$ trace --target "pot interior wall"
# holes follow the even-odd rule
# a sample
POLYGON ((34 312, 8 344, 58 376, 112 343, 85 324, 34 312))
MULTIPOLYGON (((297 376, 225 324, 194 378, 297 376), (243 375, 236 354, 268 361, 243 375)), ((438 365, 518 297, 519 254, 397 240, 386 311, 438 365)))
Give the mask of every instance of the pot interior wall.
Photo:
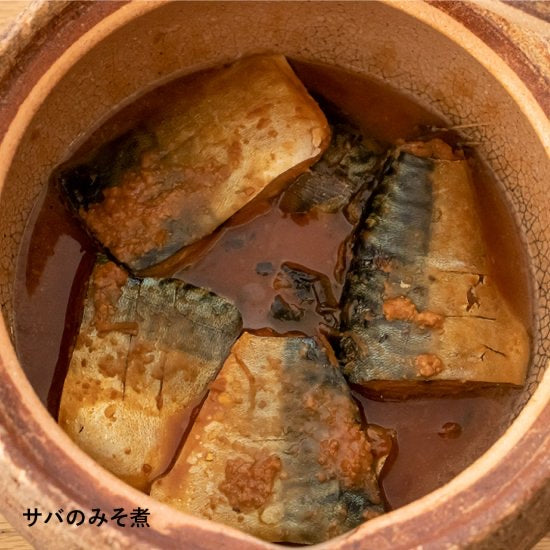
MULTIPOLYGON (((373 2, 336 4, 266 3, 228 4, 177 2, 160 6, 122 26, 84 55, 59 81, 43 101, 26 129, 14 157, 0 197, 1 267, 0 298, 9 326, 13 319, 12 292, 15 262, 24 226, 34 202, 55 166, 66 159, 87 134, 119 106, 128 102, 139 93, 170 77, 258 52, 279 52, 296 59, 333 65, 379 78, 395 88, 406 92, 453 124, 469 125, 468 134, 497 175, 517 216, 530 257, 536 299, 538 287, 543 289, 549 261, 544 254, 550 238, 550 214, 548 194, 544 192, 544 175, 548 173, 548 160, 542 144, 521 110, 499 81, 455 43, 394 7, 373 2)), ((535 389, 547 359, 541 336, 534 341, 533 363, 520 407, 535 389)), ((542 319, 546 313, 542 299, 537 318, 542 319)), ((365 105, 366 110, 377 105, 365 105)))

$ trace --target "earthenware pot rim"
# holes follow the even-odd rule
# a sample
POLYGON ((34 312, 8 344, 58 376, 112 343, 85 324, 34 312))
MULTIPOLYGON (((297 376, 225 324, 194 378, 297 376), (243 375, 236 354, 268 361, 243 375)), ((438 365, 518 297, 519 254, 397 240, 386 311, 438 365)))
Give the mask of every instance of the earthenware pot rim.
MULTIPOLYGON (((93 493, 99 495, 103 489, 120 496, 120 501, 155 507, 162 515, 156 527, 160 535, 135 540, 136 544, 165 546, 177 537, 185 536, 185 530, 195 529, 193 540, 204 540, 206 548, 223 534, 224 542, 257 547, 275 547, 232 529, 179 513, 134 490, 106 472, 74 445, 43 408, 19 365, 3 318, 0 322, 1 376, 5 382, 1 395, 5 398, 0 409, 2 436, 0 450, 8 463, 20 470, 19 484, 25 484, 25 474, 44 472, 44 460, 36 455, 41 452, 50 454, 50 460, 72 463, 75 470, 64 478, 48 478, 42 481, 51 493, 68 494, 77 502, 81 497, 74 488, 88 486, 93 493), (17 434, 26 426, 30 426, 35 448, 17 434)), ((550 369, 523 411, 503 437, 481 458, 447 485, 413 503, 367 523, 349 534, 319 546, 329 548, 338 541, 351 545, 376 540, 379 535, 395 536, 396 530, 407 529, 413 519, 425 516, 444 503, 450 505, 463 490, 475 484, 491 484, 481 479, 485 473, 490 477, 496 467, 504 461, 521 455, 517 449, 522 446, 530 451, 530 455, 513 472, 522 474, 529 482, 523 487, 504 487, 506 494, 524 500, 547 485, 550 478, 550 462, 544 458, 550 454, 550 435, 546 427, 550 422, 550 369)), ((419 2, 390 2, 391 6, 419 19, 459 44, 473 57, 491 70, 519 104, 548 151, 550 138, 549 125, 539 98, 536 83, 529 88, 510 67, 467 28, 467 21, 455 19, 444 6, 433 6, 419 2)), ((4 51, 13 45, 12 67, 0 67, 0 76, 7 81, 14 72, 14 64, 41 31, 63 11, 72 9, 69 3, 61 2, 53 9, 48 2, 36 0, 0 48, 4 51)), ((73 62, 88 48, 124 23, 163 4, 159 2, 142 4, 113 3, 114 9, 72 44, 74 55, 73 62)), ((491 520, 506 517, 505 503, 510 501, 503 497, 503 505, 496 504, 483 522, 476 521, 472 514, 479 512, 472 503, 472 511, 463 513, 471 517, 472 532, 455 541, 466 544, 475 534, 490 527, 491 520)), ((450 521, 441 532, 430 533, 428 539, 401 538, 408 545, 442 541, 454 524, 450 521)), ((21 521, 20 510, 5 510, 9 519, 21 521)), ((4 471, 4 485, 15 489, 16 483, 4 471)), ((11 148, 14 154, 18 140, 14 139, 0 148, 11 148)), ((42 76, 32 91, 39 85, 47 87, 54 86, 54 81, 43 82, 42 76)), ((0 169, 2 182, 8 169, 6 165, 0 169)), ((119 541, 119 534, 108 535, 119 541)), ((33 118, 30 110, 27 119, 33 118)))

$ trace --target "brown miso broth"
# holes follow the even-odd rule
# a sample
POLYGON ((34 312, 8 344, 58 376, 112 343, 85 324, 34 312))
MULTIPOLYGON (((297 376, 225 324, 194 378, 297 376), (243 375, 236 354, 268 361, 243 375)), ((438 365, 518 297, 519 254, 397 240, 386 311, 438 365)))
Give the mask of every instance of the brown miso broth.
POLYGON ((197 286, 204 286, 225 297, 231 299, 242 313, 245 328, 253 330, 267 328, 279 333, 298 331, 312 336, 316 334, 319 324, 332 323, 313 310, 306 311, 304 317, 298 321, 279 320, 270 314, 271 305, 279 291, 274 288, 276 276, 284 262, 306 267, 308 272, 316 272, 326 276, 330 281, 334 296, 339 300, 344 283, 335 276, 341 244, 351 231, 351 226, 341 213, 333 214, 317 212, 313 215, 284 215, 274 203, 267 211, 242 226, 228 228, 211 249, 192 266, 176 272, 175 276, 197 286), (322 247, 318 246, 319 241, 323 243, 322 247))
MULTIPOLYGON (((245 329, 270 329, 277 333, 298 332, 314 336, 324 324, 334 329, 334 322, 311 310, 299 321, 285 321, 274 318, 270 311, 275 296, 274 281, 282 264, 288 263, 322 275, 329 281, 336 301, 340 299, 343 283, 341 271, 342 245, 351 232, 351 226, 342 213, 283 214, 274 199, 247 221, 222 228, 214 242, 190 267, 173 270, 171 275, 232 300, 241 312, 245 329)), ((15 338, 19 357, 29 379, 43 403, 56 416, 73 338, 79 326, 82 301, 98 248, 62 203, 57 189, 50 186, 39 198, 26 226, 17 267, 15 291, 15 338)), ((397 446, 382 475, 382 489, 391 508, 399 507, 420 497, 450 480, 490 447, 506 428, 519 390, 502 386, 457 396, 407 399, 403 401, 382 401, 354 393, 367 421, 395 431, 397 446)), ((310 92, 335 104, 369 136, 384 143, 394 144, 397 140, 418 138, 434 127, 446 128, 443 120, 410 99, 380 83, 333 68, 293 62, 293 67, 310 92)), ((514 220, 493 176, 479 160, 474 159, 471 164, 495 280, 528 330, 531 317, 528 280, 525 257, 514 220)), ((171 83, 148 94, 117 114, 96 132, 80 150, 86 151, 102 140, 120 135, 152 105, 168 101, 176 85, 171 83)), ((181 425, 172 440, 180 438, 189 430, 181 425)), ((460 136, 453 134, 451 139, 460 140, 460 136)))

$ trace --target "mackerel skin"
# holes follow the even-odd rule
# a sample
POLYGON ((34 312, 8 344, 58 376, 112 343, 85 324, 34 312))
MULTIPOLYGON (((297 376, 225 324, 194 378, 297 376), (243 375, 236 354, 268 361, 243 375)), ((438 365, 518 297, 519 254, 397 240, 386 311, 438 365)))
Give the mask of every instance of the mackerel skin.
POLYGON ((368 214, 359 227, 354 248, 354 258, 347 276, 344 293, 340 348, 345 373, 351 382, 391 397, 444 390, 457 391, 473 384, 504 383, 520 385, 524 382, 529 356, 529 340, 526 330, 505 301, 490 272, 486 246, 482 237, 480 217, 467 161, 460 159, 425 158, 402 152, 395 157, 372 198, 368 214))
POLYGON ((215 381, 173 468, 167 475, 154 483, 151 496, 185 512, 224 523, 269 541, 308 544, 321 542, 355 527, 366 519, 382 513, 383 509, 376 476, 377 465, 367 438, 361 427, 359 413, 339 368, 332 366, 314 339, 298 337, 262 337, 244 333, 237 342, 215 381))
POLYGON ((298 79, 282 55, 247 57, 228 66, 192 75, 176 89, 172 83, 170 101, 153 103, 154 107, 138 116, 134 127, 103 146, 68 162, 58 170, 55 178, 65 194, 68 203, 94 238, 119 261, 136 273, 142 273, 209 235, 218 227, 253 200, 262 200, 276 195, 291 181, 318 159, 330 141, 330 129, 323 113, 298 79))
POLYGON ((123 270, 111 262, 99 262, 92 273, 84 306, 83 317, 62 392, 58 423, 78 445, 101 465, 134 487, 146 491, 151 481, 163 472, 172 460, 182 435, 189 411, 204 395, 208 383, 215 377, 241 330, 241 319, 238 310, 229 302, 206 291, 175 280, 137 279, 129 277, 123 270))
POLYGON ((361 197, 365 197, 374 185, 376 175, 385 156, 385 151, 381 145, 372 139, 367 139, 360 130, 338 113, 329 113, 328 117, 331 124, 331 140, 327 149, 320 158, 310 169, 299 176, 284 190, 279 201, 279 207, 282 211, 292 214, 309 212, 316 209, 326 212, 334 213, 346 207, 362 191, 361 197))
POLYGON ((329 146, 320 159, 306 172, 293 181, 282 194, 278 202, 278 208, 290 216, 308 214, 313 218, 320 212, 344 217, 349 225, 347 234, 343 235, 336 264, 333 273, 336 285, 332 284, 329 276, 291 262, 284 262, 275 278, 274 287, 278 292, 271 307, 271 316, 281 321, 298 322, 315 312, 328 330, 337 330, 339 326, 339 299, 346 272, 351 259, 351 243, 354 230, 360 220, 362 211, 372 191, 387 154, 386 149, 378 142, 367 137, 332 105, 324 106, 331 126, 332 139, 329 146))

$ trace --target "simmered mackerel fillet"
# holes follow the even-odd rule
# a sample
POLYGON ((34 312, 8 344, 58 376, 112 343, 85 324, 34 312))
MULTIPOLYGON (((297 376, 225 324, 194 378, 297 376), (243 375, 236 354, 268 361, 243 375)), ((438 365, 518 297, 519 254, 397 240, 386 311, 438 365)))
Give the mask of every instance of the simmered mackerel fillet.
POLYGON ((529 340, 525 329, 501 294, 489 272, 489 263, 467 161, 454 157, 451 148, 439 140, 426 143, 405 144, 402 149, 416 153, 403 152, 395 159, 373 198, 371 208, 358 233, 354 259, 347 276, 344 304, 341 347, 344 369, 351 382, 379 390, 394 391, 425 391, 425 385, 410 383, 421 380, 439 381, 435 388, 459 382, 523 384, 528 362, 529 340))
POLYGON ((325 116, 297 78, 283 56, 257 56, 238 61, 230 66, 198 74, 182 86, 181 92, 169 103, 143 120, 141 126, 107 144, 87 157, 64 167, 57 176, 71 203, 90 231, 115 257, 135 271, 143 270, 164 260, 180 249, 208 235, 231 216, 257 196, 272 196, 317 159, 328 145, 330 133, 325 116))
POLYGON ((375 473, 376 467, 370 445, 360 425, 359 413, 339 369, 332 366, 312 338, 262 337, 244 333, 236 343, 218 376, 210 387, 210 392, 172 470, 153 484, 151 495, 183 511, 230 525, 269 541, 304 543, 320 542, 356 526, 366 519, 383 511, 375 473))
POLYGON ((329 146, 320 159, 307 171, 294 180, 283 193, 279 202, 279 209, 289 213, 305 213, 315 208, 325 212, 335 212, 348 205, 359 193, 358 200, 370 191, 384 151, 374 140, 367 140, 359 129, 343 119, 342 115, 336 114, 328 120, 336 119, 332 125, 332 137, 329 146))
POLYGON ((58 423, 78 445, 105 468, 136 488, 146 489, 152 480, 164 471, 173 457, 182 434, 189 406, 203 396, 207 386, 221 367, 241 329, 241 319, 238 310, 229 302, 206 291, 175 280, 133 279, 112 262, 97 264, 90 279, 82 320, 62 393, 58 423))
MULTIPOLYGON (((315 210, 327 213, 343 212, 349 224, 349 235, 343 236, 333 274, 339 286, 344 282, 345 272, 351 256, 350 246, 353 229, 360 220, 362 211, 375 183, 375 179, 387 152, 374 140, 365 138, 361 132, 332 107, 327 117, 331 125, 331 142, 319 161, 289 185, 278 201, 278 208, 288 214, 308 214, 315 216, 315 210)), ((271 316, 280 321, 300 322, 313 312, 323 318, 323 324, 330 329, 337 329, 339 325, 339 294, 335 292, 328 276, 291 262, 283 262, 272 285, 278 293, 273 300, 270 312, 271 316)))

